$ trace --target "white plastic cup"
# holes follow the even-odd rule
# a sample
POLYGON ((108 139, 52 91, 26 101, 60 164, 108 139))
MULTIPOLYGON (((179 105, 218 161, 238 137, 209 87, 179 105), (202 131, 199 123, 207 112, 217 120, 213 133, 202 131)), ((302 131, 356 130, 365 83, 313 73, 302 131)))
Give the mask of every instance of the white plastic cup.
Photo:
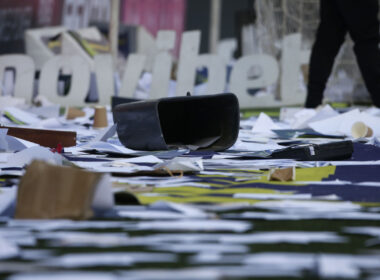
POLYGON ((371 137, 373 134, 373 130, 364 123, 360 121, 354 123, 351 128, 351 133, 354 138, 356 138, 371 137))

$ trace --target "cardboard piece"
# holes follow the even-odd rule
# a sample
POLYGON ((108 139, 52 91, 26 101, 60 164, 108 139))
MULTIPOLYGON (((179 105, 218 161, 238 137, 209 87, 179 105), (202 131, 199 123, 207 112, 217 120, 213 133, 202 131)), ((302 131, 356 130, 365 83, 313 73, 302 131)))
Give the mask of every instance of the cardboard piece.
POLYGON ((289 168, 284 168, 280 169, 276 168, 275 169, 271 169, 269 172, 268 180, 271 181, 279 181, 283 182, 290 181, 294 181, 296 172, 295 171, 295 167, 287 167, 289 168))
POLYGON ((93 128, 104 128, 108 126, 107 115, 107 111, 105 107, 101 106, 96 106, 95 109, 93 125, 93 128))
POLYGON ((354 123, 351 128, 351 133, 354 138, 372 137, 373 135, 373 130, 363 122, 359 121, 354 123))
POLYGON ((73 107, 68 107, 66 114, 66 118, 67 120, 71 120, 76 118, 79 117, 84 117, 86 113, 81 110, 77 108, 73 107))
MULTIPOLYGON (((16 219, 68 219, 81 220, 93 217, 93 201, 99 196, 108 197, 107 195, 96 193, 97 188, 101 188, 100 183, 104 178, 102 174, 98 173, 93 173, 76 168, 51 165, 41 161, 33 161, 28 167, 25 174, 22 178, 18 188, 17 201, 15 216, 16 219)), ((112 206, 104 200, 100 204, 103 209, 112 206)))
POLYGON ((26 140, 31 142, 36 143, 42 146, 52 148, 56 148, 59 144, 65 147, 70 147, 76 145, 76 135, 77 135, 75 131, 61 131, 55 130, 37 129, 16 127, 0 126, 0 128, 8 129, 7 135, 26 140))

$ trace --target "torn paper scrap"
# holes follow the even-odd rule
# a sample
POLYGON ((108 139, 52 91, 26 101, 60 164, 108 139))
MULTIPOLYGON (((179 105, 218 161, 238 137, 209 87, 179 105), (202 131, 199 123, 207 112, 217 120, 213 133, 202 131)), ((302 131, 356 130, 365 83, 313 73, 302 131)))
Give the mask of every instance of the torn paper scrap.
POLYGON ((295 167, 290 167, 286 168, 278 168, 272 169, 269 171, 268 178, 269 181, 282 181, 280 182, 294 181, 296 178, 296 172, 295 167))

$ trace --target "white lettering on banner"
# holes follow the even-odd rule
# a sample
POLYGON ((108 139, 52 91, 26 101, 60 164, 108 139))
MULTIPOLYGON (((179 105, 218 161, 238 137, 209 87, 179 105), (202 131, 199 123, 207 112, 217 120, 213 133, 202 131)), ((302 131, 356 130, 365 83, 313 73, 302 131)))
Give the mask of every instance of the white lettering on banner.
MULTIPOLYGON (((241 107, 265 107, 303 104, 305 99, 305 92, 299 89, 300 66, 308 61, 311 52, 301 50, 301 34, 293 34, 284 37, 282 48, 281 67, 274 57, 263 54, 245 56, 236 61, 231 73, 229 91, 237 95, 241 107), (275 84, 279 79, 280 75, 280 93, 278 97, 272 94, 256 95, 249 95, 248 89, 263 88, 275 84), (251 79, 248 77, 252 67, 261 69, 260 75, 251 79)), ((81 58, 77 56, 64 56, 60 55, 53 58, 46 63, 41 72, 40 79, 39 94, 44 95, 53 102, 63 105, 86 105, 84 100, 88 93, 90 78, 90 70, 88 64, 81 58), (69 95, 64 96, 58 95, 57 88, 59 71, 70 67, 72 79, 69 95)), ((200 31, 187 31, 182 34, 182 41, 178 65, 176 95, 183 96, 189 91, 193 93, 196 71, 197 67, 206 67, 208 71, 207 91, 202 93, 214 94, 224 92, 226 84, 226 64, 222 58, 216 55, 206 54, 199 55, 200 39, 200 31)), ((155 47, 158 51, 155 56, 153 67, 152 83, 150 93, 150 98, 159 98, 168 96, 168 91, 172 62, 169 52, 174 47, 175 35, 174 31, 159 31, 156 41, 155 47)), ((26 55, 5 55, 0 57, 0 80, 4 74, 4 69, 14 67, 19 73, 16 80, 15 97, 25 97, 27 101, 31 101, 34 73, 34 62, 26 55)), ((96 80, 99 96, 99 104, 109 104, 111 97, 115 92, 113 80, 113 66, 111 57, 107 55, 99 55, 94 58, 96 80)), ((147 60, 146 55, 138 54, 132 54, 128 57, 118 96, 124 97, 133 97, 140 78, 147 60)))
MULTIPOLYGON (((0 83, 3 81, 5 72, 7 68, 15 69, 15 74, 14 96, 20 98, 25 98, 26 102, 31 102, 32 98, 33 90, 33 84, 35 72, 35 65, 31 57, 24 55, 0 55, 0 83)), ((0 87, 0 95, 3 94, 1 85, 0 87)))
POLYGON ((39 94, 47 97, 50 101, 61 105, 68 106, 73 105, 78 106, 82 106, 86 105, 85 100, 89 90, 90 82, 90 68, 84 59, 79 56, 58 55, 46 62, 41 71, 39 87, 39 94), (61 69, 71 69, 71 75, 70 90, 66 96, 60 95, 58 93, 58 79, 61 69))

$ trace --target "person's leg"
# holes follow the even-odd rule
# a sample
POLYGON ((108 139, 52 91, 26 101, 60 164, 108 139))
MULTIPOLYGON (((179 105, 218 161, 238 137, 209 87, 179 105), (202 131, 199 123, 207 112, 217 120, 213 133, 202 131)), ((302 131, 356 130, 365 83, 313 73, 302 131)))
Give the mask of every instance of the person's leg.
POLYGON ((312 108, 316 107, 322 103, 323 95, 329 75, 330 76, 334 63, 335 58, 344 40, 346 32, 346 28, 343 19, 340 14, 335 0, 320 0, 320 23, 318 28, 315 42, 312 49, 309 67, 309 77, 307 99, 306 97, 305 107, 312 108))
POLYGON ((379 49, 380 35, 378 15, 379 6, 377 0, 367 0, 363 1, 351 0, 338 0, 339 9, 344 17, 350 35, 354 42, 354 50, 358 64, 367 88, 372 98, 374 105, 380 108, 380 51, 379 49))

